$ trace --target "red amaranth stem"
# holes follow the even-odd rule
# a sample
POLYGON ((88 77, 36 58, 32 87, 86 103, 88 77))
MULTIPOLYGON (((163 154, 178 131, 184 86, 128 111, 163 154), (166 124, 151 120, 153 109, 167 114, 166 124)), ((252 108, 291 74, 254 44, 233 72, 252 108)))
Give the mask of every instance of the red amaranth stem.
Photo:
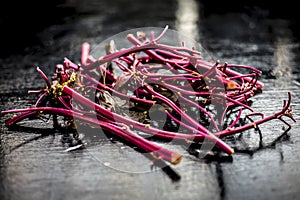
MULTIPOLYGON (((232 155, 234 152, 234 150, 223 141, 215 135, 211 133, 209 133, 203 137, 205 137, 205 138, 213 141, 219 147, 223 150, 230 155, 232 155)), ((186 128, 194 132, 194 133, 198 133, 200 132, 196 129, 189 126, 177 119, 173 116, 166 110, 166 114, 170 117, 176 122, 182 125, 186 128)))
POLYGON ((230 128, 219 132, 215 134, 216 136, 223 137, 234 134, 239 133, 252 128, 256 128, 259 125, 268 121, 270 121, 274 119, 278 119, 282 121, 287 125, 290 127, 291 127, 291 125, 285 122, 282 118, 284 116, 288 117, 289 118, 295 122, 295 120, 292 115, 292 108, 290 107, 291 99, 291 94, 292 93, 288 92, 288 100, 287 104, 285 100, 284 99, 284 104, 282 110, 273 114, 273 115, 268 116, 261 119, 245 125, 240 127, 232 128, 230 126, 230 128))
POLYGON ((46 75, 42 72, 42 69, 41 71, 39 67, 38 67, 36 68, 38 72, 44 80, 46 83, 48 88, 51 88, 51 84, 49 80, 46 75))
POLYGON ((65 56, 63 64, 65 68, 66 66, 67 69, 71 68, 75 70, 80 70, 80 69, 79 65, 76 64, 72 62, 67 58, 65 56))
MULTIPOLYGON (((211 63, 203 60, 197 60, 198 64, 201 65, 202 68, 207 70, 210 69, 211 63)), ((242 76, 244 75, 240 73, 232 70, 231 69, 227 69, 228 64, 227 63, 226 70, 226 74, 229 76, 242 76)), ((256 87, 259 88, 263 88, 264 84, 262 82, 258 81, 257 80, 256 87)), ((248 82, 252 81, 251 80, 251 77, 244 77, 244 80, 248 82)), ((221 68, 226 66, 224 65, 220 66, 222 67, 218 67, 221 68)), ((262 71, 257 72, 260 74, 261 72, 262 71)))
MULTIPOLYGON (((20 114, 21 115, 14 116, 11 118, 5 121, 6 126, 9 127, 10 127, 18 122, 23 120, 29 117, 36 116, 37 112, 33 111, 28 111, 28 109, 26 109, 24 113, 20 114)), ((7 112, 5 111, 0 112, 3 114, 4 114, 7 112)))
MULTIPOLYGON (((102 130, 108 131, 114 135, 119 137, 149 153, 150 153, 156 158, 165 160, 173 164, 178 164, 181 160, 182 156, 179 154, 171 151, 155 144, 140 136, 131 130, 125 124, 123 127, 119 127, 110 123, 93 118, 87 117, 79 113, 77 113, 67 109, 48 107, 42 107, 38 108, 32 108, 26 109, 12 110, 11 112, 26 112, 22 115, 22 119, 29 117, 31 113, 42 112, 46 114, 54 114, 63 116, 68 117, 74 117, 87 123, 97 126, 101 127, 102 130), (31 110, 27 112, 26 110, 31 110)), ((9 112, 2 112, 3 115, 9 112)))

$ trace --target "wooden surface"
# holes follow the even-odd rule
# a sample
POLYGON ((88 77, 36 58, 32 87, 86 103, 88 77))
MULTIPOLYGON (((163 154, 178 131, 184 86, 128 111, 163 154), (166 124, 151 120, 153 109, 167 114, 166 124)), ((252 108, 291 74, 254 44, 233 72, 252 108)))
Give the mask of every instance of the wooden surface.
MULTIPOLYGON (((113 142, 91 130, 80 134, 87 144, 86 149, 70 152, 64 152, 67 147, 62 144, 62 134, 53 130, 51 123, 29 122, 20 123, 19 127, 9 130, 4 126, 5 116, 0 118, 0 199, 29 199, 73 199, 209 199, 242 199, 246 200, 259 199, 300 199, 300 135, 299 131, 300 93, 300 75, 299 38, 294 28, 297 24, 292 16, 283 16, 276 13, 269 15, 268 8, 248 7, 239 11, 229 10, 225 13, 215 13, 208 5, 196 3, 200 17, 196 25, 201 41, 209 54, 223 62, 251 65, 263 70, 262 80, 265 84, 263 93, 253 98, 253 108, 268 115, 280 109, 288 91, 292 92, 292 101, 294 116, 297 122, 292 124, 292 130, 285 132, 287 127, 279 121, 272 121, 258 127, 261 132, 252 130, 244 132, 233 145, 237 151, 232 157, 224 156, 207 159, 198 158, 190 154, 180 145, 164 144, 168 147, 184 154, 181 164, 163 168, 153 167, 149 159, 131 147, 117 141, 113 142), (200 15, 205 10, 205 16, 200 15)), ((49 25, 35 35, 40 41, 29 44, 24 54, 13 53, 0 59, 1 72, 0 77, 0 110, 25 107, 34 102, 35 96, 27 96, 27 90, 45 87, 34 66, 39 65, 49 76, 53 71, 55 64, 61 63, 64 56, 79 61, 80 43, 87 41, 94 44, 114 34, 134 27, 151 26, 164 27, 166 23, 175 30, 177 3, 170 1, 152 3, 129 1, 125 4, 120 1, 104 1, 100 3, 94 0, 82 5, 76 1, 69 2, 62 8, 68 8, 71 13, 69 16, 62 15, 63 23, 49 25)))

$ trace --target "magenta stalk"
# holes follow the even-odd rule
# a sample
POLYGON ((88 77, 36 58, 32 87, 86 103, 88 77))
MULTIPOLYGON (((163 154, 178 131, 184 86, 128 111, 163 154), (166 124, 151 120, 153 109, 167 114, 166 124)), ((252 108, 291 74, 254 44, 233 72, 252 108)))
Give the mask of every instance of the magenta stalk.
MULTIPOLYGON (((138 135, 134 132, 124 125, 123 127, 119 127, 106 122, 85 116, 79 113, 77 113, 67 109, 47 107, 41 107, 37 108, 33 108, 25 109, 13 110, 10 112, 21 112, 27 110, 31 111, 26 111, 22 118, 29 117, 31 113, 41 112, 49 114, 54 114, 78 119, 88 123, 99 127, 106 131, 108 131, 116 136, 121 138, 143 150, 152 155, 157 159, 162 159, 167 161, 173 164, 177 164, 182 160, 182 155, 176 153, 157 145, 138 135)), ((2 112, 3 115, 9 112, 2 112)))

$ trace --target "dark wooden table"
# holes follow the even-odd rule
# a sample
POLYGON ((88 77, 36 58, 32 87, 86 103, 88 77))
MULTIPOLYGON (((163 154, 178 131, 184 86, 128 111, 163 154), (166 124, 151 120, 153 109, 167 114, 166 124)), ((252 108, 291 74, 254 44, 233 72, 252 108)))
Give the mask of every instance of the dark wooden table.
MULTIPOLYGON (((19 127, 9 130, 4 126, 5 116, 0 118, 0 200, 63 199, 198 199, 300 199, 300 135, 299 131, 300 93, 300 45, 296 17, 294 13, 283 14, 280 9, 262 4, 255 4, 251 1, 245 1, 245 5, 241 3, 229 4, 214 2, 198 1, 102 1, 90 0, 88 1, 54 1, 58 4, 37 4, 41 8, 37 16, 31 13, 35 11, 30 3, 24 5, 26 9, 19 9, 19 20, 10 19, 12 4, 7 8, 6 15, 1 23, 4 27, 0 63, 0 110, 25 107, 29 106, 37 98, 26 94, 28 90, 41 88, 45 85, 34 68, 38 65, 50 76, 55 65, 62 62, 64 56, 79 62, 81 43, 87 41, 94 45, 115 34, 133 28, 148 26, 163 27, 167 24, 173 29, 183 28, 201 42, 211 56, 225 62, 249 65, 259 68, 264 72, 260 80, 266 84, 263 93, 253 98, 253 108, 268 115, 281 109, 282 101, 287 98, 287 92, 291 90, 294 116, 297 121, 289 132, 280 121, 272 121, 259 126, 262 138, 257 131, 251 130, 244 133, 235 145, 237 152, 231 157, 216 157, 208 159, 198 158, 188 153, 182 146, 166 144, 170 148, 183 153, 183 159, 180 164, 163 168, 153 167, 148 159, 134 149, 118 141, 113 143, 109 140, 92 131, 80 133, 87 145, 86 149, 70 152, 64 152, 67 147, 62 144, 62 134, 52 129, 51 123, 29 122, 20 123, 19 127), (27 23, 28 29, 18 28, 19 23, 27 23), (45 24, 36 24, 35 17, 40 17, 45 24), (47 6, 52 12, 42 12, 47 6)), ((285 5, 281 9, 295 10, 293 4, 285 5)))

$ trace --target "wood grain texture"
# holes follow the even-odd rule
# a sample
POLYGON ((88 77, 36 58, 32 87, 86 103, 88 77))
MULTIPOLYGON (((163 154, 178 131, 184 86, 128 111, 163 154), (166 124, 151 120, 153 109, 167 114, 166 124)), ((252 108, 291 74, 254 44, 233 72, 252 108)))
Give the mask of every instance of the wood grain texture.
MULTIPOLYGON (((39 199, 73 199, 173 199, 241 199, 245 200, 260 199, 300 199, 300 136, 299 132, 300 114, 300 74, 299 39, 291 27, 295 26, 293 19, 269 17, 267 8, 254 7, 256 9, 246 9, 241 12, 216 13, 212 10, 206 10, 205 15, 197 23, 200 40, 210 55, 222 62, 236 63, 255 66, 263 71, 261 79, 265 84, 263 93, 253 98, 252 108, 269 115, 282 108, 282 101, 287 98, 287 91, 291 91, 294 116, 297 121, 289 132, 285 133, 286 127, 279 121, 272 121, 260 126, 261 140, 258 131, 251 130, 243 133, 233 145, 237 151, 232 157, 204 159, 198 158, 190 154, 180 145, 164 144, 170 148, 183 154, 183 159, 180 164, 162 169, 152 166, 149 159, 133 148, 117 141, 113 142, 93 130, 81 133, 87 143, 87 149, 70 152, 63 151, 68 147, 62 144, 62 134, 53 130, 50 122, 46 125, 37 121, 20 123, 20 127, 9 131, 4 125, 5 116, 0 118, 0 199, 24 200, 39 199)), ((29 46, 23 55, 18 53, 0 59, 0 110, 25 107, 34 102, 35 96, 27 96, 27 90, 45 87, 34 66, 38 65, 50 76, 56 64, 62 62, 64 55, 78 62, 81 42, 88 41, 93 45, 107 37, 130 28, 148 25, 162 27, 166 24, 175 29, 176 19, 176 2, 155 2, 146 10, 146 2, 129 1, 125 10, 122 1, 99 1, 92 0, 90 4, 83 5, 76 1, 67 2, 64 6, 74 8, 78 12, 69 18, 64 17, 65 23, 50 25, 42 31, 36 33, 43 43, 29 46), (99 6, 109 8, 103 11, 99 6)), ((205 4, 199 7, 199 11, 206 9, 205 4)))

